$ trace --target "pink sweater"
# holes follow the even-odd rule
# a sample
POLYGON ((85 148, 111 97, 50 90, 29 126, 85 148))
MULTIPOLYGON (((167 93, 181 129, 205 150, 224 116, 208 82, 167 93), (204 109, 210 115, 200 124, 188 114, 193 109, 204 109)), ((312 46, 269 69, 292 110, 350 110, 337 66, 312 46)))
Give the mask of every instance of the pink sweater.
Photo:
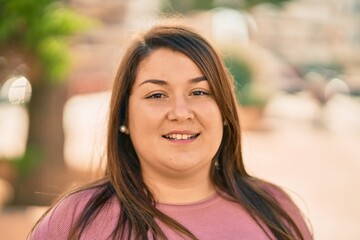
MULTIPOLYGON (((236 203, 231 202, 225 199, 217 193, 209 198, 195 203, 182 205, 164 204, 159 204, 158 208, 165 213, 178 221, 190 230, 199 240, 251 240, 255 239, 260 240, 269 238, 243 207, 236 203)), ((57 205, 37 226, 28 239, 33 240, 63 240, 67 239, 70 227, 79 216, 83 210, 87 202, 94 192, 94 190, 87 190, 69 196, 60 201, 57 205)), ((116 225, 120 208, 116 200, 112 199, 102 210, 92 223, 85 230, 80 239, 85 240, 101 240, 110 239, 109 237, 116 225)), ((276 191, 277 198, 299 226, 306 239, 313 239, 298 209, 288 197, 282 192, 276 191)), ((165 225, 160 223, 160 225, 170 240, 185 239, 165 225)))

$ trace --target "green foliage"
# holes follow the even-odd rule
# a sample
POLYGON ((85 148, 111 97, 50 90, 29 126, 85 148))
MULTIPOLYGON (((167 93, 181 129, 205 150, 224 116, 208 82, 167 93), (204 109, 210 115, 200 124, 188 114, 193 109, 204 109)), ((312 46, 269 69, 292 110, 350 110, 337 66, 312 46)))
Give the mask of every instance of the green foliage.
POLYGON ((68 37, 80 32, 90 27, 93 23, 88 19, 67 8, 59 2, 52 0, 8 0, 0 4, 0 48, 14 45, 19 48, 29 51, 40 61, 43 71, 43 78, 54 82, 61 80, 65 77, 69 67, 69 57, 68 55, 69 41, 68 37))
POLYGON ((43 154, 40 149, 30 146, 28 146, 24 155, 10 162, 18 169, 19 173, 19 176, 24 176, 29 173, 30 173, 32 169, 38 165, 39 161, 41 161, 43 154))
POLYGON ((236 95, 239 103, 243 106, 262 106, 266 104, 267 100, 266 96, 262 88, 254 82, 253 78, 253 74, 250 66, 245 60, 238 56, 229 55, 225 57, 225 64, 228 69, 234 78, 236 95))
POLYGON ((290 1, 292 0, 244 0, 244 3, 245 7, 249 8, 259 4, 265 3, 269 3, 273 4, 277 6, 281 6, 285 3, 290 1))
POLYGON ((250 83, 252 78, 252 73, 249 66, 246 62, 246 61, 241 59, 240 57, 230 55, 225 57, 224 61, 226 66, 229 70, 233 76, 236 84, 237 89, 239 89, 244 86, 250 83))
POLYGON ((262 3, 268 3, 280 6, 286 2, 287 2, 292 0, 241 0, 243 1, 235 0, 225 0, 221 1, 207 0, 196 1, 190 0, 162 0, 163 4, 163 11, 168 12, 174 12, 185 13, 196 10, 208 10, 216 7, 220 7, 241 8, 246 9, 262 3))

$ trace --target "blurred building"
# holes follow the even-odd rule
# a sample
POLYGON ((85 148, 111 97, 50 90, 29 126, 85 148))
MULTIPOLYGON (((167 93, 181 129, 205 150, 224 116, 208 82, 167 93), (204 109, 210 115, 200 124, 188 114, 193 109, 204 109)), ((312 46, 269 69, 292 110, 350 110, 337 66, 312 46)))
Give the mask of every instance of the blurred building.
POLYGON ((343 65, 348 72, 359 72, 357 66, 360 62, 360 0, 298 0, 289 2, 285 7, 281 9, 268 5, 260 5, 253 9, 252 13, 256 20, 259 29, 255 37, 257 42, 285 58, 290 62, 297 65, 312 63, 337 63, 343 65))

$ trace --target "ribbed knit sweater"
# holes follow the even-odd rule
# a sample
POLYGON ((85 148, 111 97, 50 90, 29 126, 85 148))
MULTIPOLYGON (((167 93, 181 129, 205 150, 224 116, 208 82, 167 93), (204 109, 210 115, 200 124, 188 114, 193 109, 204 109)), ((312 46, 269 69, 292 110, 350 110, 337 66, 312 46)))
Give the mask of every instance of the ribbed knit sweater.
MULTIPOLYGON (((201 201, 190 204, 168 204, 158 203, 157 208, 182 224, 196 236, 199 240, 262 240, 273 239, 259 225, 241 205, 226 199, 219 194, 214 195, 201 201)), ((70 229, 83 211, 86 204, 96 190, 85 190, 68 196, 62 199, 40 222, 29 237, 30 240, 66 240, 68 236, 70 229)), ((120 208, 118 202, 113 197, 104 207, 94 220, 85 229, 80 239, 85 240, 107 240, 115 228, 119 216, 120 208)), ((276 189, 271 191, 282 206, 286 210, 299 226, 306 240, 313 239, 298 209, 295 205, 285 193, 276 189)), ((164 224, 159 223, 161 227, 170 240, 179 240, 185 238, 172 230, 164 224)))

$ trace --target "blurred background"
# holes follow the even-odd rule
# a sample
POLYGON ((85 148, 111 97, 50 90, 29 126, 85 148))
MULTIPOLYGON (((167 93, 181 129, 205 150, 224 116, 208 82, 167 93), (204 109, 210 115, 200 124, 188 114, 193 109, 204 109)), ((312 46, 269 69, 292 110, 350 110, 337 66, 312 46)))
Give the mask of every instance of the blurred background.
POLYGON ((47 207, 63 193, 73 187, 97 178, 102 172, 105 160, 104 151, 108 100, 115 70, 132 35, 170 17, 175 21, 189 24, 210 39, 220 51, 235 79, 243 137, 245 163, 250 173, 280 185, 291 195, 309 221, 316 239, 323 240, 339 239, 350 240, 360 239, 360 104, 360 0, 150 0, 75 0, 53 1, 10 0, 0 2, 0 239, 25 239, 32 226, 47 207))

